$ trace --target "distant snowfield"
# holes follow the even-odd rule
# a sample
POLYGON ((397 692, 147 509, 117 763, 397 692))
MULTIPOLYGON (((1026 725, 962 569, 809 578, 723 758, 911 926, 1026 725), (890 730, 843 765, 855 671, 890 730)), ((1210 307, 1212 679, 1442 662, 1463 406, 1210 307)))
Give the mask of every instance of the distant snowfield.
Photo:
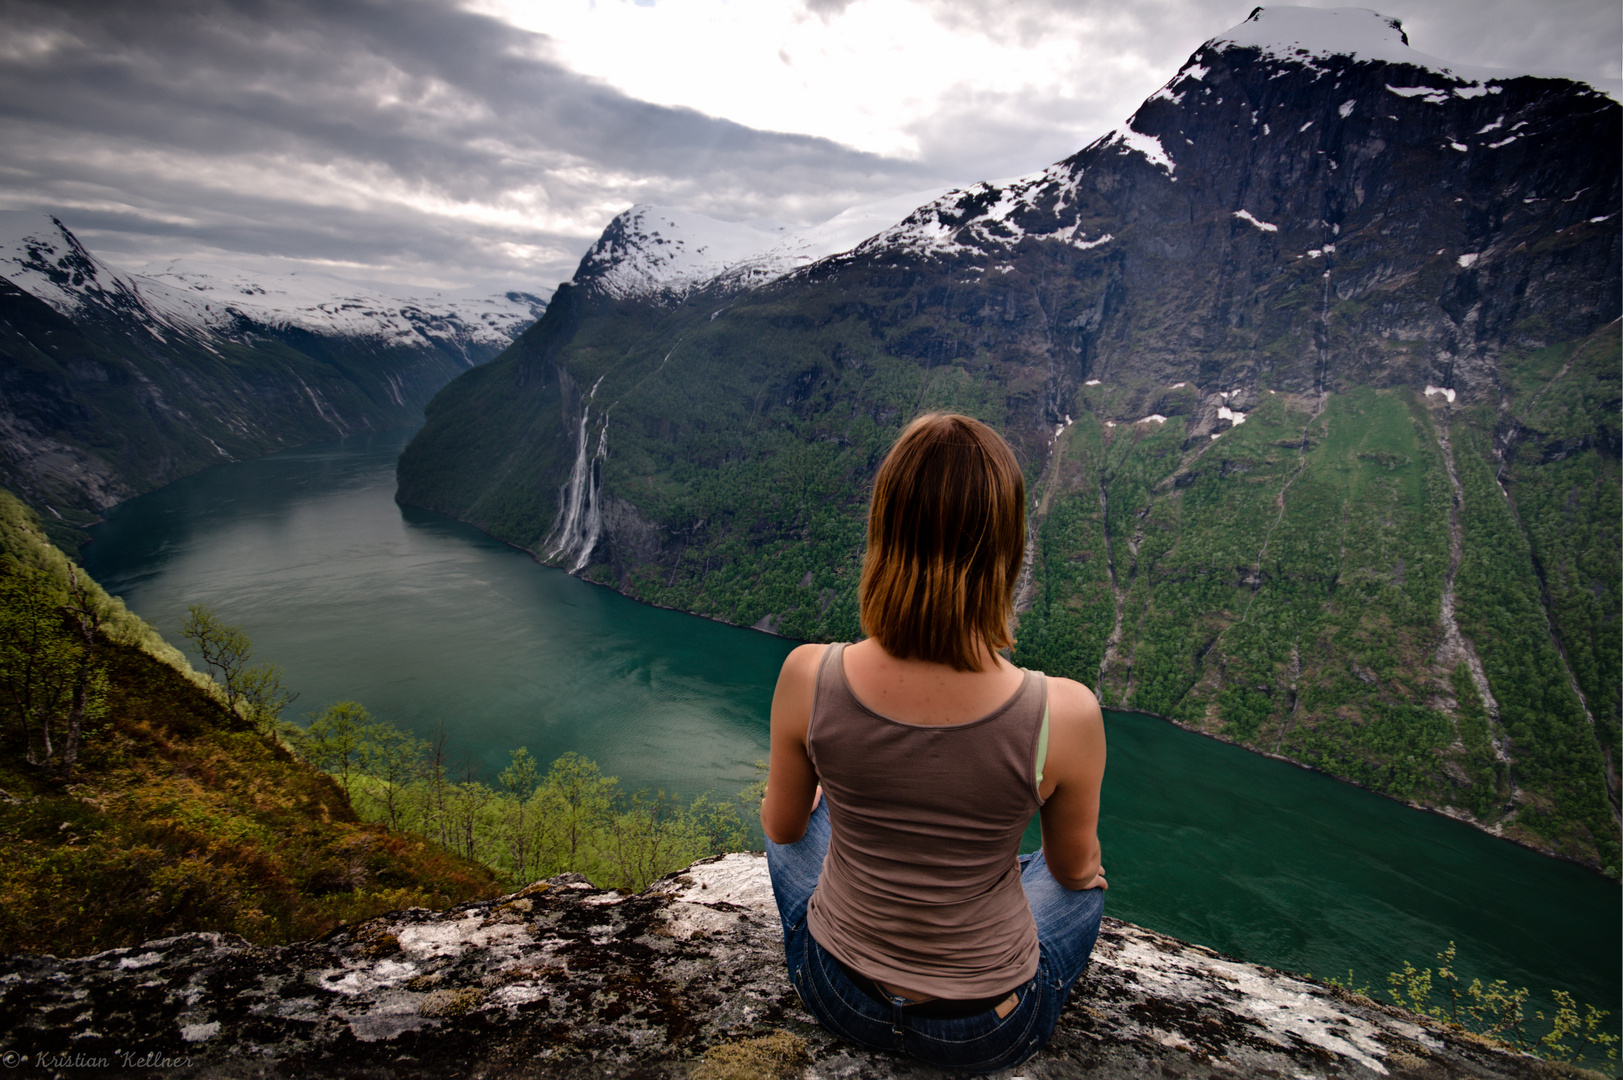
POLYGON ((63 224, 46 213, 0 212, 0 275, 70 318, 90 306, 117 309, 145 324, 154 337, 166 341, 165 334, 230 335, 244 318, 266 328, 296 328, 326 335, 369 338, 394 346, 454 345, 505 346, 541 313, 544 297, 517 292, 473 299, 431 292, 420 296, 391 294, 326 274, 302 272, 250 272, 197 260, 177 260, 147 265, 133 271, 116 269, 89 252, 63 224))
POLYGON ((759 219, 731 223, 673 207, 638 204, 620 215, 583 259, 575 281, 589 280, 615 297, 623 298, 669 292, 681 293, 723 279, 747 286, 763 284, 821 260, 850 250, 907 215, 911 210, 944 194, 941 188, 901 195, 848 209, 826 221, 800 230, 781 222, 759 219))

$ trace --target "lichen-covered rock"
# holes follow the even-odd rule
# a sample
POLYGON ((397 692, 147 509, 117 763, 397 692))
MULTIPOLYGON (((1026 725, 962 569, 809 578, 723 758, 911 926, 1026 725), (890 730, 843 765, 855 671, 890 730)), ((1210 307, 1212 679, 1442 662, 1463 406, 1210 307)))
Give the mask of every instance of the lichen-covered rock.
MULTIPOLYGON (((0 959, 0 1063, 30 1073, 236 1077, 691 1077, 920 1078, 942 1075, 906 1059, 844 1045, 823 1032, 803 1010, 783 971, 777 918, 762 856, 735 853, 701 862, 633 897, 595 888, 579 875, 562 875, 508 896, 440 911, 409 909, 338 930, 318 941, 258 948, 230 935, 198 932, 77 959, 22 955, 0 959)), ((1053 1042, 1039 1057, 1006 1075, 1032 1078, 1178 1076, 1533 1078, 1567 1071, 1417 1022, 1416 1018, 1293 976, 1236 960, 1107 918, 1089 971, 1074 993, 1053 1042)))

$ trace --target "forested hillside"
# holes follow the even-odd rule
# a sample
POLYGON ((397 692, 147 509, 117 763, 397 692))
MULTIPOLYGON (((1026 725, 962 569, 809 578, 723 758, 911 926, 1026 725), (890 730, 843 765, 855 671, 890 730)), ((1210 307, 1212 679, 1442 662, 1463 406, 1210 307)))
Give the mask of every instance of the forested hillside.
POLYGON ((1267 8, 1205 47, 1121 129, 1027 179, 950 193, 850 251, 760 285, 727 277, 628 290, 609 259, 636 257, 618 223, 511 350, 442 390, 400 464, 400 500, 450 513, 635 598, 810 640, 854 637, 866 485, 899 426, 925 409, 958 409, 998 426, 1022 455, 1034 499, 1016 659, 1096 685, 1106 705, 1152 711, 1266 752, 1279 753, 1618 874, 1619 685, 1619 163, 1623 156, 1618 103, 1578 83, 1459 70, 1411 50, 1398 24, 1367 12, 1352 47, 1339 13, 1267 8))

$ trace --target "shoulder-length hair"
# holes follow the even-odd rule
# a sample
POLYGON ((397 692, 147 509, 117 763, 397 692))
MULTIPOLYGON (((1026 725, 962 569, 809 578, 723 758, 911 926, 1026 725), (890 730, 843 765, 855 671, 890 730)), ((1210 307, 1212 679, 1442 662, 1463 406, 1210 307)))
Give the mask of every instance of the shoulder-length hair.
POLYGON ((1014 590, 1022 566, 1025 544, 1025 481, 1011 448, 991 427, 967 416, 937 413, 920 416, 905 428, 878 470, 870 506, 868 540, 860 586, 861 629, 893 656, 948 664, 957 670, 982 670, 985 651, 1011 647, 1014 590))

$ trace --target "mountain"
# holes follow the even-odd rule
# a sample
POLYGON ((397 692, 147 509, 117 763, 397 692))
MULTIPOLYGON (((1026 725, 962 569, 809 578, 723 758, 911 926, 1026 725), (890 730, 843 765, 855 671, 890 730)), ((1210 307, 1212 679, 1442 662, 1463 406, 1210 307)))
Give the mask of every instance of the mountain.
POLYGON ((846 250, 756 280, 736 270, 761 257, 713 244, 690 216, 642 208, 615 221, 546 311, 503 355, 446 386, 400 462, 400 500, 449 513, 632 597, 808 640, 854 637, 866 485, 901 424, 928 408, 971 412, 1003 430, 1024 462, 1034 504, 1015 660, 1092 684, 1108 705, 1146 710, 1617 873, 1620 686, 1619 167, 1620 106, 1584 83, 1455 67, 1412 49, 1399 22, 1366 11, 1266 8, 1203 47, 1123 125, 1065 160, 1014 182, 980 184, 933 198, 846 250), (668 222, 682 225, 683 252, 714 256, 655 261, 668 222))
POLYGON ((847 251, 908 213, 917 205, 946 193, 933 191, 913 193, 851 208, 819 225, 797 230, 784 223, 760 219, 733 223, 670 207, 637 205, 617 217, 583 258, 575 281, 591 280, 595 290, 612 298, 676 302, 692 292, 760 286, 829 256, 847 251))
POLYGON ((0 214, 0 483, 21 494, 57 525, 84 522, 111 504, 204 467, 298 443, 413 422, 430 396, 456 374, 497 354, 545 309, 542 298, 519 292, 484 299, 400 298, 317 274, 250 275, 231 269, 179 262, 122 273, 95 257, 57 217, 8 211, 0 214))

